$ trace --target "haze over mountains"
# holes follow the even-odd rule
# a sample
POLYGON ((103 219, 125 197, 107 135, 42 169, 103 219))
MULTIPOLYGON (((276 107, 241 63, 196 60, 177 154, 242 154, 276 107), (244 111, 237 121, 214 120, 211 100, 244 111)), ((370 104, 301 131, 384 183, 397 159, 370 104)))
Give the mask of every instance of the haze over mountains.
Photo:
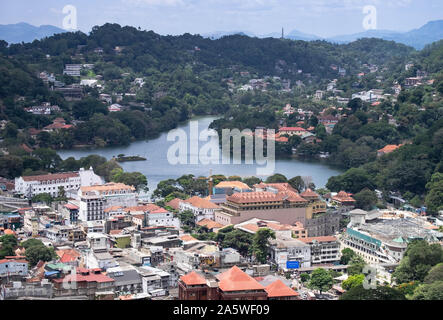
MULTIPOLYGON (((346 35, 341 35, 328 38, 324 38, 311 34, 309 34, 295 30, 291 31, 289 34, 285 34, 285 38, 295 40, 313 41, 314 40, 324 40, 336 43, 347 43, 355 41, 362 38, 378 38, 386 40, 390 40, 411 46, 416 49, 421 50, 425 46, 438 40, 443 39, 443 20, 439 20, 429 22, 420 28, 405 32, 399 32, 387 30, 369 30, 364 32, 346 35)), ((281 33, 274 33, 263 35, 255 35, 250 32, 217 32, 203 35, 216 39, 226 35, 237 34, 241 34, 263 38, 270 37, 277 38, 281 38, 281 33)))
MULTIPOLYGON (((378 38, 386 40, 390 40, 411 46, 420 51, 425 46, 438 40, 443 39, 443 19, 429 22, 420 28, 405 32, 399 32, 387 30, 369 30, 364 32, 346 35, 341 35, 329 38, 324 38, 314 35, 294 30, 287 34, 285 34, 285 38, 295 40, 302 40, 306 41, 323 40, 336 43, 347 43, 352 42, 361 38, 378 38)), ((32 42, 33 40, 51 36, 58 33, 62 33, 67 31, 54 26, 44 25, 38 27, 25 23, 17 23, 19 24, 0 25, 0 39, 4 40, 10 43, 32 42)), ((214 39, 218 39, 224 36, 238 34, 252 37, 265 38, 269 37, 276 38, 280 38, 282 34, 277 32, 263 35, 257 35, 252 32, 244 31, 218 31, 210 33, 203 33, 202 36, 214 39)))
POLYGON ((27 23, 21 23, 5 25, 0 25, 0 39, 12 43, 30 42, 54 35, 54 34, 66 32, 66 31, 57 27, 50 25, 43 25, 39 27, 34 26, 27 23))

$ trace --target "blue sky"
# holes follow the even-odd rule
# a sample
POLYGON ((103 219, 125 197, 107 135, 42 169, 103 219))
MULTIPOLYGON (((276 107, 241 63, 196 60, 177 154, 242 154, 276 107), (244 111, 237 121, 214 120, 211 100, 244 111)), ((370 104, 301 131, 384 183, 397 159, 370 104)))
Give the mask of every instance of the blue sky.
POLYGON ((374 5, 377 9, 377 29, 405 31, 420 27, 429 21, 443 19, 443 0, 437 0, 67 0, 41 0, 37 1, 21 0, 6 1, 2 0, 0 6, 0 24, 26 22, 35 25, 49 24, 61 27, 64 16, 62 10, 65 5, 74 5, 78 12, 78 28, 87 33, 93 26, 111 22, 138 27, 162 34, 182 34, 186 32, 204 34, 216 31, 248 31, 258 34, 266 34, 280 31, 283 26, 287 32, 296 29, 303 32, 326 37, 363 31, 362 22, 364 18, 363 7, 367 5, 374 5))

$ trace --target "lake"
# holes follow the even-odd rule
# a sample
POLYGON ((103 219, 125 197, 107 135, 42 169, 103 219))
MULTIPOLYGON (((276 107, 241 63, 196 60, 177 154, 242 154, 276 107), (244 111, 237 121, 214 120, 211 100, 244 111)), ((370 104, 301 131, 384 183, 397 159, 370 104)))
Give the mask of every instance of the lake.
MULTIPOLYGON (((175 141, 168 141, 167 137, 168 133, 163 133, 156 139, 145 141, 140 141, 134 142, 127 146, 91 149, 83 149, 63 150, 57 151, 63 160, 71 156, 77 159, 93 154, 97 154, 106 158, 109 160, 121 154, 129 156, 140 156, 148 159, 145 161, 120 163, 124 170, 128 172, 138 171, 147 176, 150 192, 155 190, 157 185, 160 181, 172 178, 175 179, 185 174, 192 174, 196 176, 209 176, 212 169, 212 174, 221 174, 227 176, 232 176, 236 175, 241 177, 258 176, 261 178, 267 178, 257 174, 257 168, 265 167, 254 164, 232 164, 208 164, 189 164, 192 157, 198 155, 198 149, 192 148, 198 144, 200 148, 207 144, 214 148, 219 148, 219 143, 217 139, 210 139, 209 142, 199 141, 197 136, 191 136, 190 131, 190 122, 177 127, 187 133, 187 148, 188 164, 170 164, 168 161, 168 149, 175 144, 175 141)), ((297 176, 309 176, 318 188, 324 187, 330 177, 341 174, 343 172, 320 162, 309 162, 292 159, 279 159, 275 161, 275 168, 274 173, 280 173, 286 176, 288 179, 297 176)), ((213 116, 198 117, 191 120, 198 122, 198 132, 207 130, 212 121, 218 118, 213 116)), ((218 158, 222 159, 221 151, 218 158)))

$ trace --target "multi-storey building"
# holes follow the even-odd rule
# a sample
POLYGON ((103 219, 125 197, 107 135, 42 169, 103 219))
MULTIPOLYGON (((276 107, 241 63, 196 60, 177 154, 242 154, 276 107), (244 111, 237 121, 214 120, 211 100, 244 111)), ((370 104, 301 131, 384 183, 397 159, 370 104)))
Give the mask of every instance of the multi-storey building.
POLYGON ((215 221, 224 225, 237 224, 255 218, 273 220, 286 224, 294 224, 297 222, 305 223, 306 215, 306 209, 308 201, 302 198, 295 192, 291 191, 274 193, 265 191, 265 192, 236 193, 228 197, 226 203, 221 204, 221 211, 215 213, 215 221))
POLYGON ((137 206, 137 201, 135 188, 121 183, 109 183, 104 185, 100 185, 81 187, 78 192, 78 196, 80 199, 79 220, 86 221, 102 220, 106 218, 106 214, 105 209, 118 205, 121 206, 137 206))
POLYGON ((80 77, 81 75, 81 71, 83 67, 81 64, 69 64, 65 65, 65 68, 63 72, 64 75, 67 75, 75 77, 80 77))
POLYGON ((311 266, 311 249, 309 245, 297 239, 291 237, 281 236, 277 236, 276 239, 270 240, 270 244, 269 249, 271 256, 271 260, 277 265, 279 269, 285 269, 288 267, 288 263, 298 262, 300 268, 306 268, 311 266))
POLYGON ((358 254, 368 263, 397 263, 402 259, 407 248, 409 242, 415 239, 422 239, 432 243, 438 243, 442 241, 443 237, 443 233, 428 228, 421 220, 412 218, 391 218, 385 219, 381 218, 370 222, 363 221, 361 223, 348 226, 346 232, 341 238, 341 249, 350 248, 358 254))
POLYGON ((142 220, 137 223, 140 227, 155 226, 165 226, 179 228, 180 226, 180 222, 178 218, 174 217, 173 213, 169 212, 169 211, 154 204, 147 204, 147 205, 131 207, 124 208, 123 211, 133 216, 133 221, 142 220))
POLYGON ((247 193, 237 193, 227 197, 227 202, 221 205, 221 210, 215 214, 215 221, 224 225, 237 224, 255 218, 266 220, 273 220, 283 224, 295 225, 299 222, 306 227, 307 222, 326 212, 326 203, 322 201, 316 193, 309 189, 301 195, 287 183, 279 184, 262 184, 254 186, 256 191, 247 193))
POLYGON ((105 219, 104 206, 104 200, 102 196, 98 194, 90 192, 92 193, 82 194, 80 197, 80 203, 79 214, 78 216, 80 221, 92 221, 101 220, 105 219))
POLYGON ((179 300, 250 300, 287 299, 292 299, 298 294, 279 280, 276 280, 266 287, 240 269, 236 265, 228 270, 215 276, 206 274, 204 276, 194 271, 181 277, 178 282, 179 286, 179 300))
POLYGON ((195 197, 180 202, 180 212, 188 210, 192 211, 194 215, 196 223, 204 219, 208 219, 213 220, 216 214, 220 209, 220 207, 208 200, 201 198, 197 196, 193 196, 195 197))
POLYGON ((278 133, 281 135, 285 135, 292 136, 294 135, 301 136, 307 132, 307 130, 303 128, 299 127, 283 127, 279 129, 278 133))
POLYGON ((82 169, 78 172, 72 172, 53 174, 34 176, 24 176, 15 179, 15 189, 16 193, 21 194, 29 198, 31 198, 38 194, 47 193, 54 197, 58 196, 60 188, 64 189, 66 193, 78 191, 81 186, 91 186, 96 184, 100 184, 103 182, 102 178, 95 174, 92 168, 88 170, 82 169))
POLYGON ((115 287, 114 286, 115 280, 105 275, 98 269, 91 269, 78 268, 76 275, 70 274, 63 278, 53 280, 54 288, 53 287, 55 297, 72 296, 86 296, 90 299, 95 299, 95 293, 107 291, 105 292, 113 291, 115 287))
POLYGON ((330 264, 337 263, 340 259, 340 244, 337 238, 333 236, 324 236, 320 237, 316 237, 302 238, 298 240, 309 245, 311 249, 311 264, 330 264))

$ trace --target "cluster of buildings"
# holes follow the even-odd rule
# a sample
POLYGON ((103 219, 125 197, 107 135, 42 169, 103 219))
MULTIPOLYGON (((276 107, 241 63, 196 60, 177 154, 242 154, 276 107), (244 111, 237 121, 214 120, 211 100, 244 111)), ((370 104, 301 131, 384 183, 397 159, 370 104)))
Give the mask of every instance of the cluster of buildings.
MULTIPOLYGON (((91 169, 71 172, 29 177, 20 177, 15 180, 15 192, 30 198, 45 192, 56 198, 63 191, 69 200, 55 203, 50 206, 33 204, 1 217, 0 234, 13 234, 21 241, 28 239, 39 239, 46 247, 54 247, 56 258, 32 266, 26 258, 26 249, 18 245, 13 255, 0 260, 0 299, 35 298, 123 300, 152 299, 213 300, 287 300, 302 299, 296 279, 300 273, 310 273, 318 268, 346 272, 347 266, 339 264, 343 248, 351 248, 369 263, 393 266, 401 260, 409 242, 415 239, 425 239, 432 243, 441 243, 443 235, 423 217, 415 214, 375 210, 368 212, 356 209, 353 195, 344 191, 321 196, 311 189, 297 190, 287 183, 260 183, 250 186, 240 181, 223 181, 214 185, 210 182, 209 197, 194 196, 185 200, 176 198, 161 206, 143 201, 134 187, 119 183, 107 183, 91 169), (276 239, 269 239, 266 264, 261 265, 252 257, 242 255, 237 249, 224 247, 214 240, 226 227, 252 235, 263 229, 271 229, 276 239), (215 237, 202 237, 185 233, 178 217, 185 212, 192 214, 195 226, 193 230, 201 235, 213 233, 215 237), (345 229, 341 223, 345 217, 350 221, 345 229)), ((302 130, 289 131, 293 134, 302 134, 302 130)), ((330 116, 323 121, 335 121, 330 116)))
POLYGON ((35 115, 49 115, 57 113, 61 111, 60 107, 56 105, 52 105, 48 102, 45 102, 38 106, 34 106, 27 108, 25 108, 25 111, 31 113, 35 115))
POLYGON ((63 75, 66 75, 74 77, 79 77, 81 76, 81 72, 83 69, 90 70, 94 68, 94 65, 92 64, 66 64, 64 69, 63 71, 63 75))
POLYGON ((406 211, 373 210, 368 212, 360 209, 349 211, 350 221, 345 232, 340 236, 341 249, 350 248, 362 257, 368 264, 396 264, 403 258, 409 242, 415 239, 423 239, 431 243, 441 243, 443 239, 443 233, 438 232, 438 227, 430 223, 425 217, 406 211))

